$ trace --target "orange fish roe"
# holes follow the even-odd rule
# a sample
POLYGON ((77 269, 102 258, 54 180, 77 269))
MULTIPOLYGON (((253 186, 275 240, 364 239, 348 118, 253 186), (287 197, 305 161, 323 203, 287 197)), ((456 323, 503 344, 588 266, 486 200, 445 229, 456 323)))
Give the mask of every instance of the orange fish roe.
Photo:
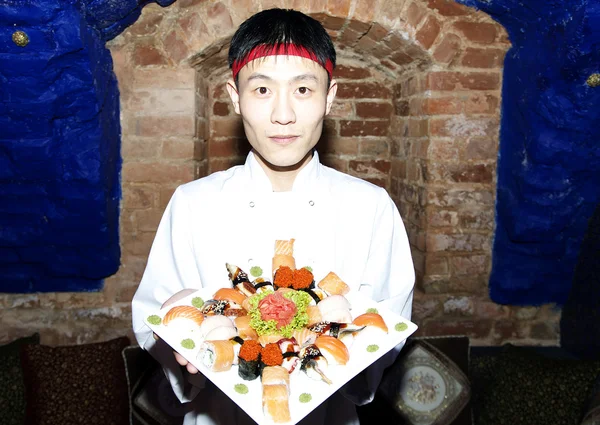
POLYGON ((239 352, 239 357, 247 361, 257 361, 262 350, 262 346, 255 340, 246 340, 242 345, 239 352))
POLYGON ((293 278, 292 287, 295 289, 305 289, 310 287, 314 280, 314 276, 313 276, 312 272, 305 268, 301 268, 293 271, 293 278))
POLYGON ((276 287, 282 287, 287 288, 292 286, 293 280, 293 276, 294 272, 290 267, 284 266, 280 266, 277 270, 274 277, 274 282, 273 282, 276 287))
POLYGON ((269 343, 262 349, 261 354, 261 359, 263 363, 267 366, 279 366, 283 363, 283 358, 281 350, 278 345, 279 344, 273 343, 269 343))

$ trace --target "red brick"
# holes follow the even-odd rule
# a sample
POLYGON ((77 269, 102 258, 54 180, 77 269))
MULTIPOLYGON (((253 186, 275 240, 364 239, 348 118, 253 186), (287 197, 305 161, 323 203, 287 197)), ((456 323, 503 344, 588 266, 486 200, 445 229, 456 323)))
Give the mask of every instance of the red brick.
POLYGON ((161 150, 161 138, 151 138, 153 139, 130 137, 124 137, 122 145, 121 152, 124 159, 129 160, 143 159, 158 158, 161 150))
POLYGON ((317 20, 322 24, 325 29, 330 30, 338 31, 342 28, 345 22, 345 18, 341 18, 338 16, 331 16, 330 14, 322 13, 318 13, 310 15, 317 20))
POLYGON ((140 256, 147 258, 153 241, 155 237, 155 232, 137 232, 139 233, 132 234, 122 238, 121 246, 122 246, 124 254, 128 254, 140 256))
POLYGON ((423 100, 423 112, 427 115, 449 115, 458 114, 462 112, 462 101, 455 97, 443 97, 439 98, 427 98, 423 100))
POLYGON ((416 28, 426 14, 427 10, 416 3, 412 2, 407 9, 406 16, 407 23, 414 28, 416 28))
POLYGON ((229 96, 227 92, 224 84, 218 84, 214 87, 213 92, 213 99, 216 100, 229 100, 229 96))
POLYGON ((158 209, 148 209, 146 210, 141 210, 135 211, 136 220, 138 228, 138 230, 155 232, 158 226, 163 215, 163 211, 158 209))
POLYGON ((132 59, 134 65, 142 66, 159 65, 166 65, 168 62, 163 53, 155 47, 151 45, 139 44, 136 44, 133 49, 132 59))
POLYGON ((440 32, 441 27, 439 22, 434 16, 430 15, 425 22, 421 28, 417 31, 416 36, 416 40, 427 50, 432 46, 438 36, 440 32))
POLYGON ((330 138, 320 140, 317 146, 318 152, 325 154, 346 155, 355 156, 359 153, 358 152, 359 139, 355 138, 351 138, 329 137, 330 138))
POLYGON ((208 146, 208 154, 210 158, 219 157, 233 157, 247 154, 249 150, 249 145, 245 139, 235 138, 225 138, 227 139, 209 140, 208 146))
POLYGON ((459 16, 468 15, 474 12, 473 10, 466 7, 457 3, 453 0, 428 0, 428 4, 430 9, 436 9, 441 15, 446 16, 459 16))
POLYGON ((163 211, 165 210, 175 191, 177 187, 178 186, 170 184, 168 185, 162 185, 159 192, 159 200, 160 204, 159 206, 163 211))
POLYGON ((392 105, 389 103, 360 102, 359 102, 356 102, 356 113, 358 117, 369 118, 378 118, 389 119, 392 112, 392 105))
POLYGON ((466 160, 493 160, 497 158, 498 144, 496 138, 490 137, 474 137, 469 140, 461 154, 461 159, 466 160))
POLYGON ((325 155, 321 158, 323 164, 341 172, 348 173, 348 160, 346 159, 339 158, 333 155, 325 155))
POLYGON ((244 132, 242 120, 239 117, 235 116, 230 118, 212 119, 210 121, 210 138, 223 137, 230 137, 243 138, 245 134, 244 132))
POLYGON ((373 0, 355 0, 355 5, 354 12, 352 18, 351 23, 356 22, 364 23, 367 22, 372 22, 373 20, 376 9, 373 4, 373 0))
POLYGON ((424 273, 429 276, 434 275, 448 275, 449 271, 448 258, 444 256, 441 256, 429 254, 425 258, 425 262, 424 273))
POLYGON ((494 90, 500 88, 500 77, 499 73, 472 72, 470 73, 444 72, 431 72, 427 76, 425 85, 427 89, 444 91, 455 90, 494 90))
POLYGON ((452 274, 457 276, 464 275, 480 275, 488 273, 489 263, 489 257, 485 255, 472 255, 470 256, 463 256, 451 257, 450 260, 452 270, 452 274))
POLYGON ((359 99, 363 98, 368 99, 386 99, 390 97, 391 93, 389 88, 382 84, 378 83, 370 83, 362 82, 360 83, 346 83, 338 85, 337 97, 341 99, 347 99, 352 98, 359 99))
POLYGON ((488 337, 493 324, 492 320, 465 319, 458 319, 451 320, 447 318, 430 320, 423 325, 421 325, 421 336, 445 336, 454 335, 467 336, 473 339, 482 339, 488 337))
POLYGON ((128 209, 143 209, 151 207, 156 203, 156 196, 155 189, 149 186, 129 185, 123 185, 123 194, 122 207, 128 209))
POLYGON ((371 75, 370 69, 366 68, 352 66, 338 65, 334 71, 334 78, 353 79, 360 79, 369 78, 371 75))
POLYGON ((163 158, 172 159, 193 159, 194 153, 194 145, 193 140, 189 139, 190 140, 166 140, 163 142, 162 155, 163 158))
POLYGON ((130 163, 123 163, 123 180, 130 182, 150 183, 175 182, 187 182, 192 180, 193 176, 193 168, 190 163, 172 164, 154 162, 154 163, 130 163))
POLYGON ((496 25, 491 23, 479 22, 459 21, 454 24, 454 27, 460 31, 469 41, 476 43, 489 44, 494 42, 497 34, 496 25))
POLYGON ((346 27, 338 38, 338 43, 345 44, 352 46, 362 37, 364 33, 360 32, 357 31, 351 28, 347 27, 347 29, 346 27))
POLYGON ((492 231, 495 224, 495 213, 492 208, 484 209, 478 208, 480 209, 473 210, 461 211, 459 218, 459 228, 466 230, 485 230, 492 231))
POLYGON ((378 136, 386 136, 389 132, 390 120, 378 120, 376 121, 341 121, 340 134, 343 137, 355 137, 378 136))
POLYGON ((146 89, 150 90, 169 89, 193 89, 195 85, 195 80, 196 72, 192 69, 151 69, 139 69, 135 70, 133 77, 136 91, 146 89))
POLYGON ((428 159, 435 162, 448 162, 455 161, 459 156, 459 146, 460 142, 453 138, 449 139, 442 139, 432 138, 429 144, 428 159))
POLYGON ((395 115, 400 116, 409 116, 410 112, 409 101, 405 100, 395 100, 394 103, 394 111, 395 115))
POLYGON ((413 62, 414 59, 409 55, 404 52, 400 51, 395 53, 390 56, 390 60, 397 64, 401 66, 407 65, 413 62))
POLYGON ((207 0, 179 0, 177 3, 177 5, 181 8, 186 8, 194 6, 202 3, 206 1, 207 0))
POLYGON ((372 158, 389 158, 389 145, 388 140, 384 139, 368 140, 370 139, 361 139, 359 145, 359 154, 364 157, 364 156, 372 158))
POLYGON ((428 120, 422 119, 410 119, 408 129, 408 137, 424 137, 429 135, 429 129, 428 120))
POLYGON ((467 48, 462 59, 462 65, 466 67, 477 68, 492 68, 501 67, 504 59, 505 51, 501 49, 489 49, 467 48))
POLYGON ((391 165, 390 161, 384 160, 368 160, 364 161, 358 160, 349 160, 349 169, 354 172, 360 174, 368 174, 368 175, 385 173, 384 174, 390 173, 391 165))
POLYGON ((366 176, 368 177, 363 177, 363 179, 375 185, 383 188, 387 190, 389 184, 388 180, 390 180, 388 178, 374 177, 370 177, 366 176))
POLYGON ((491 94, 483 93, 478 93, 469 97, 465 105, 465 113, 484 114, 491 114, 495 115, 498 113, 499 99, 497 96, 491 94))
POLYGON ((405 179, 406 177, 406 161, 404 160, 397 159, 393 159, 391 163, 391 175, 397 177, 401 179, 405 179))
POLYGON ((173 62, 177 64, 181 62, 187 58, 191 54, 187 46, 182 38, 180 38, 176 31, 171 31, 164 39, 163 43, 164 49, 167 54, 173 62))
POLYGON ((407 79, 401 86, 401 97, 409 97, 424 91, 424 84, 422 84, 422 80, 418 74, 407 79))
POLYGON ((446 34, 441 42, 436 48, 433 54, 434 59, 439 62, 447 64, 453 61, 457 56, 461 49, 461 40, 457 35, 449 33, 450 34, 446 34))
POLYGON ((431 209, 428 214, 427 220, 428 224, 432 227, 453 227, 457 226, 459 221, 458 216, 458 212, 454 211, 446 210, 431 209))
POLYGON ((410 153, 413 158, 426 159, 428 158, 428 152, 430 141, 429 139, 424 139, 418 140, 419 139, 411 141, 410 153))
POLYGON ((460 183, 491 183, 493 178, 493 174, 495 166, 488 164, 460 164, 462 165, 457 165, 450 168, 449 176, 451 180, 460 183))
POLYGON ((494 118, 481 117, 479 118, 462 115, 458 115, 447 118, 431 118, 430 123, 431 136, 452 137, 480 137, 494 135, 497 131, 497 120, 494 118))
POLYGON ((373 23, 370 28, 366 36, 367 37, 377 42, 382 40, 386 37, 389 32, 389 30, 383 26, 378 23, 373 23))
POLYGON ((346 118, 346 119, 354 117, 354 103, 350 101, 346 102, 337 101, 332 104, 332 107, 327 117, 333 117, 346 118))
POLYGON ((147 13, 143 12, 139 19, 132 25, 128 29, 128 33, 135 35, 151 35, 155 33, 163 19, 163 15, 158 13, 147 13))
POLYGON ((216 2, 212 7, 208 8, 206 16, 206 22, 208 26, 212 28, 215 34, 225 34, 229 32, 229 30, 233 29, 233 24, 231 16, 227 7, 221 2, 216 2))
POLYGON ((214 172, 226 170, 234 166, 244 164, 245 156, 238 156, 236 157, 231 157, 223 158, 225 157, 213 158, 209 159, 209 172, 214 174, 214 172))
POLYGON ((230 114, 229 103, 225 102, 215 102, 213 106, 213 115, 220 116, 227 116, 230 114))
POLYGON ((409 114, 410 116, 414 116, 421 117, 424 113, 423 108, 423 104, 425 100, 426 99, 416 98, 411 98, 409 101, 409 114))
POLYGON ((190 115, 185 115, 183 116, 141 116, 137 118, 136 127, 136 134, 140 136, 162 136, 166 137, 175 136, 194 136, 194 118, 190 115))

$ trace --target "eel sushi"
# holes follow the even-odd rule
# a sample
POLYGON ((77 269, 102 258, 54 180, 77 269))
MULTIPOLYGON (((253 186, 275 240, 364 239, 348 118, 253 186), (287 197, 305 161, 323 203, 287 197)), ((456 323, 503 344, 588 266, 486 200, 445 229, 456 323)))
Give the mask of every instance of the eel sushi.
POLYGON ((255 340, 245 340, 240 349, 238 357, 238 374, 242 379, 250 381, 256 379, 260 374, 261 369, 260 366, 260 357, 262 346, 255 340))
POLYGON ((300 352, 301 362, 301 370, 305 372, 309 378, 316 380, 322 380, 328 384, 332 384, 332 382, 324 373, 328 366, 327 360, 322 354, 317 346, 313 344, 302 348, 300 352))
POLYGON ((226 263, 226 267, 228 271, 228 275, 233 287, 239 291, 243 294, 249 297, 255 294, 256 290, 253 285, 250 281, 247 274, 237 266, 226 263))
POLYGON ((234 362, 234 347, 231 341, 227 340, 220 340, 216 341, 204 341, 201 345, 197 357, 208 369, 214 372, 220 372, 229 370, 234 362))

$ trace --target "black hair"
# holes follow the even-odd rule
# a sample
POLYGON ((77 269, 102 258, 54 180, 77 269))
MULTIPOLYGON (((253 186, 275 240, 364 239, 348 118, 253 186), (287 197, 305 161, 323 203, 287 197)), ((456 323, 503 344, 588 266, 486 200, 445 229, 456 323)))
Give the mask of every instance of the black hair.
POLYGON ((336 51, 329 35, 319 21, 296 10, 275 8, 262 11, 252 16, 242 23, 233 36, 230 45, 228 56, 229 67, 231 68, 234 62, 243 60, 254 48, 260 45, 271 47, 284 46, 284 52, 286 44, 295 44, 305 48, 316 56, 318 62, 324 67, 327 61, 331 61, 334 68, 336 63, 336 51))

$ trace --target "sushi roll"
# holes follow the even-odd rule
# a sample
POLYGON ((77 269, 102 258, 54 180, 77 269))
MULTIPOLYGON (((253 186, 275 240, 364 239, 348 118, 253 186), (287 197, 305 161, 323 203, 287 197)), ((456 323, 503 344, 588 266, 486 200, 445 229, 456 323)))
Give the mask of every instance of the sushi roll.
POLYGON ((220 372, 229 370, 234 362, 234 348, 232 342, 228 340, 211 341, 207 340, 201 344, 196 358, 203 363, 208 369, 214 372, 220 372))
POLYGON ((284 385, 263 385, 262 403, 264 415, 270 420, 276 423, 282 423, 289 422, 291 419, 289 408, 289 397, 288 388, 284 385))
POLYGON ((334 272, 330 272, 316 285, 330 295, 345 295, 350 291, 350 287, 337 276, 334 272))
POLYGON ((234 350, 234 356, 233 365, 238 365, 239 361, 239 353, 244 342, 244 341, 245 340, 238 336, 231 338, 230 341, 232 343, 234 350))
POLYGON ((257 278, 253 283, 257 293, 261 293, 267 291, 274 291, 274 287, 272 282, 266 281, 264 278, 260 277, 262 278, 257 278))
POLYGON ((312 272, 306 268, 301 268, 293 271, 292 288, 297 290, 304 289, 314 288, 314 277, 312 272))
POLYGON ((293 281, 293 277, 294 273, 293 269, 287 266, 280 266, 275 272, 273 280, 273 284, 276 289, 283 288, 291 288, 293 281))
POLYGON ((192 306, 175 306, 170 309, 163 318, 163 324, 170 327, 176 328, 184 332, 191 332, 201 329, 204 318, 200 310, 192 306))
POLYGON ((323 356, 328 360, 328 364, 339 365, 344 365, 348 362, 350 357, 348 349, 344 343, 335 337, 326 335, 322 335, 317 337, 314 344, 318 347, 323 356))
POLYGON ((284 367, 280 366, 268 366, 263 369, 261 376, 261 381, 263 385, 285 385, 289 392, 290 383, 290 379, 288 371, 284 367))
POLYGON ((261 369, 260 366, 260 356, 262 347, 256 340, 245 340, 240 349, 238 357, 238 374, 242 379, 250 381, 256 379, 260 374, 261 369))
POLYGON ((292 270, 296 269, 295 259, 293 256, 293 250, 294 238, 289 240, 276 240, 275 242, 274 255, 272 260, 272 264, 273 282, 276 286, 275 280, 275 276, 277 272, 280 267, 286 267, 292 270))

